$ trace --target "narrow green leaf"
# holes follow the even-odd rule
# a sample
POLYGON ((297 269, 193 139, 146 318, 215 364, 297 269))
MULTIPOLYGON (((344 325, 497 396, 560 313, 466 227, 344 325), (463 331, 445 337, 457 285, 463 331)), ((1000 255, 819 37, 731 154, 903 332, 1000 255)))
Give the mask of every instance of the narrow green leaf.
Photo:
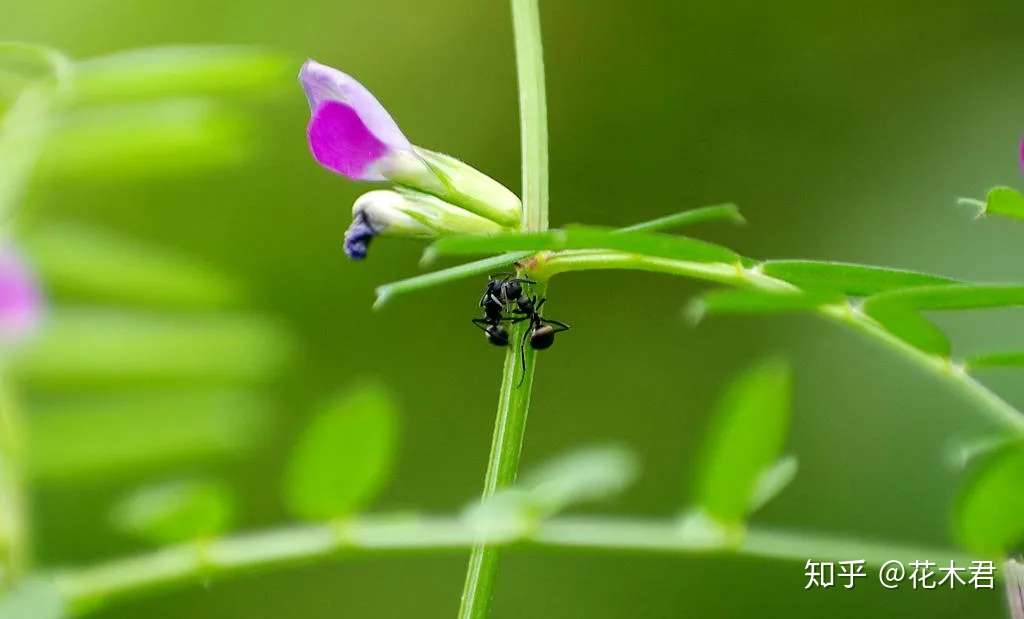
POLYGON ((0 619, 62 619, 67 616, 64 602, 59 589, 52 581, 39 578, 34 578, 21 582, 12 590, 0 595, 0 619))
POLYGON ((50 291, 84 297, 93 300, 118 301, 152 305, 186 307, 220 307, 240 297, 240 285, 203 262, 171 250, 149 245, 101 230, 70 223, 61 223, 40 228, 23 235, 18 243, 28 254, 50 291))
POLYGON ((870 297, 865 304, 866 309, 884 305, 895 306, 922 311, 980 309, 1020 306, 1024 304, 1024 286, 1013 284, 951 284, 953 285, 925 286, 882 293, 870 297))
POLYGON ((531 255, 530 252, 516 252, 501 255, 455 266, 380 286, 376 290, 377 299, 374 308, 380 308, 393 297, 429 288, 462 279, 490 273, 531 255))
POLYGON ((775 463, 785 441, 790 417, 791 383, 789 366, 780 360, 768 360, 741 375, 728 389, 720 401, 712 420, 699 463, 695 497, 696 506, 715 520, 729 527, 740 526, 754 503, 758 483, 765 471, 775 463))
POLYGON ((527 493, 536 509, 546 515, 552 515, 575 503, 597 500, 617 494, 629 486, 637 476, 638 464, 631 452, 619 446, 602 446, 582 449, 564 455, 548 463, 524 477, 521 486, 527 493))
POLYGON ((1021 220, 1024 220, 1024 194, 1015 189, 1008 187, 997 187, 990 190, 986 197, 986 202, 984 214, 994 214, 1021 220))
POLYGON ((35 482, 64 482, 77 483, 89 479, 115 480, 126 475, 133 476, 181 462, 238 456, 266 440, 271 420, 267 399, 254 393, 223 390, 188 391, 177 389, 170 392, 149 392, 113 395, 71 397, 45 401, 33 405, 27 420, 30 443, 27 453, 29 473, 35 482))
POLYGON ((277 322, 261 316, 244 314, 170 315, 85 308, 52 310, 31 346, 21 347, 14 356, 12 370, 20 380, 49 388, 130 382, 153 383, 191 383, 204 384, 265 381, 280 372, 291 358, 294 348, 292 337, 277 322))
POLYGON ((133 50, 84 60, 76 63, 76 77, 73 95, 76 102, 88 102, 187 94, 244 92, 259 93, 291 83, 296 64, 292 60, 270 51, 252 47, 238 46, 170 46, 133 50))
POLYGON ((145 487, 124 499, 111 512, 112 522, 121 530, 151 542, 164 544, 209 538, 224 532, 230 524, 233 516, 233 503, 230 492, 223 485, 214 482, 193 480, 182 480, 145 487))
POLYGON ((917 312, 899 304, 876 303, 872 304, 870 300, 864 307, 865 313, 877 322, 891 334, 920 350, 932 354, 947 357, 951 354, 951 345, 945 334, 933 323, 917 312))
POLYGON ((788 292, 771 292, 747 289, 719 290, 712 291, 693 301, 687 309, 687 313, 694 322, 699 322, 706 314, 774 314, 807 311, 812 311, 822 306, 845 302, 841 295, 816 292, 811 293, 798 291, 788 292))
POLYGON ((740 263, 740 256, 731 250, 721 246, 687 237, 639 232, 620 232, 610 229, 576 226, 536 233, 504 233, 487 236, 455 236, 439 239, 427 249, 425 260, 437 255, 466 255, 515 251, 556 251, 570 249, 593 249, 614 250, 662 258, 695 262, 713 262, 740 263))
POLYGON ((763 470, 756 482, 753 494, 751 498, 749 512, 757 511, 781 493, 795 478, 798 471, 798 461, 796 456, 790 455, 782 458, 768 468, 763 470))
POLYGON ((47 120, 52 102, 52 93, 49 89, 41 87, 30 87, 21 92, 7 110, 0 123, 0 203, 0 221, 10 221, 13 210, 19 202, 35 166, 46 137, 47 120))
POLYGON ((1024 541, 1024 447, 1024 443, 1017 441, 985 453, 970 466, 961 486, 955 510, 954 526, 958 537, 968 549, 980 553, 995 556, 1001 556, 1024 541))
POLYGON ((354 513, 367 504, 387 481, 394 457, 397 429, 395 406, 389 394, 380 386, 366 385, 339 396, 328 402, 301 436, 288 467, 285 483, 285 496, 288 507, 295 515, 312 520, 330 519, 354 513))
POLYGON ((680 228, 710 221, 723 220, 738 224, 745 224, 746 221, 735 204, 729 203, 702 207, 683 211, 678 213, 617 229, 618 232, 653 232, 680 228))
POLYGON ((972 356, 966 359, 966 364, 968 369, 979 368, 1005 368, 1024 367, 1024 351, 1012 351, 1010 352, 1003 352, 984 354, 972 356))
POLYGON ((46 157, 40 157, 36 172, 42 177, 85 179, 107 177, 119 180, 127 176, 152 177, 183 173, 243 162, 255 145, 247 129, 244 112, 209 101, 198 99, 169 99, 152 102, 91 107, 56 118, 45 146, 46 157))
POLYGON ((804 260, 776 260, 763 263, 763 271, 765 275, 786 281, 806 291, 833 292, 856 296, 866 296, 897 289, 954 283, 951 279, 919 272, 847 263, 804 260))

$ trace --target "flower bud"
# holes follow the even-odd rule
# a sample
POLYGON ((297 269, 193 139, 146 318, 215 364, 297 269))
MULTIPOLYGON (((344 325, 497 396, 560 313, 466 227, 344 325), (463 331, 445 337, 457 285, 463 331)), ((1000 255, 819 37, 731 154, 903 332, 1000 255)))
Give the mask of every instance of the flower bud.
POLYGON ((434 196, 410 189, 399 188, 392 190, 375 190, 360 196, 353 205, 353 221, 345 235, 345 252, 352 260, 365 258, 370 242, 378 235, 413 238, 430 238, 451 234, 492 234, 506 230, 495 222, 448 203, 434 196))

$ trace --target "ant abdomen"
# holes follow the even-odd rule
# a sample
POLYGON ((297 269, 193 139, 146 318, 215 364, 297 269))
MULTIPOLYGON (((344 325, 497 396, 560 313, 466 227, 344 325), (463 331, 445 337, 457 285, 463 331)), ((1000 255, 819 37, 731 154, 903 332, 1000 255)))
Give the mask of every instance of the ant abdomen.
POLYGON ((538 350, 543 350, 548 348, 553 345, 555 338, 555 329, 550 325, 543 325, 534 329, 531 334, 530 341, 531 348, 538 350))

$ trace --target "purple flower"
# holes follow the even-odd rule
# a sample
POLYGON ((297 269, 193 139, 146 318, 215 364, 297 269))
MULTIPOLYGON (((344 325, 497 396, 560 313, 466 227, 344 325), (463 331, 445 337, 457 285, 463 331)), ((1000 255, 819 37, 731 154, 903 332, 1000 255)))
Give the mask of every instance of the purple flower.
POLYGON ((374 96, 355 79, 333 68, 309 60, 303 66, 299 76, 311 109, 311 118, 307 128, 308 141, 315 159, 326 168, 354 180, 382 181, 387 179, 386 170, 403 162, 407 165, 425 167, 412 155, 413 147, 389 114, 374 96))
POLYGON ((520 224, 522 205, 518 197, 498 182, 455 158, 415 146, 408 140, 389 113, 365 87, 349 75, 309 59, 303 66, 299 78, 311 108, 311 116, 307 129, 309 147, 316 161, 329 170, 353 180, 370 181, 391 181, 401 188, 415 190, 416 194, 403 194, 402 209, 394 210, 394 196, 385 201, 389 206, 385 208, 375 202, 373 217, 365 209, 356 208, 354 222, 346 235, 346 251, 354 259, 364 258, 370 240, 387 229, 392 236, 433 236, 456 233, 475 233, 513 229, 520 224), (405 222, 413 215, 423 223, 429 234, 405 222), (445 214, 439 222, 429 219, 437 213, 445 214))
POLYGON ((1023 171, 1024 169, 1024 139, 1021 140, 1020 149, 1020 163, 1023 171))
POLYGON ((0 251, 0 344, 9 344, 22 339, 31 332, 38 322, 42 312, 43 300, 37 281, 27 265, 15 251, 7 247, 0 251))

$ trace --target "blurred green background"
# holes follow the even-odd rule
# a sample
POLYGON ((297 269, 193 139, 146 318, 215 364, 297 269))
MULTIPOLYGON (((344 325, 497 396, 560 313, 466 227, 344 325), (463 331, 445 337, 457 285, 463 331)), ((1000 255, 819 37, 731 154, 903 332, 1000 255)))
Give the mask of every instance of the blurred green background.
MULTIPOLYGON (((743 229, 709 226, 699 233, 757 257, 825 258, 882 263, 989 281, 1020 279, 1021 229, 996 221, 975 222, 954 203, 959 195, 980 196, 992 184, 1021 184, 1015 147, 1024 129, 1020 2, 716 2, 546 0, 542 5, 550 114, 552 223, 624 224, 711 202, 736 201, 751 222, 743 229)), ((284 521, 277 490, 285 453, 313 403, 360 377, 378 377, 395 389, 404 417, 400 462, 379 509, 451 511, 479 492, 490 438, 501 358, 470 325, 483 282, 468 281, 371 311, 374 286, 415 273, 420 247, 411 242, 380 240, 366 263, 347 262, 340 248, 352 201, 366 188, 331 175, 310 160, 303 133, 308 111, 297 82, 288 74, 274 97, 245 103, 257 117, 254 156, 238 166, 149 178, 88 175, 32 185, 22 215, 34 221, 77 221, 195 255, 248 283, 247 308, 278 319, 298 337, 293 363, 261 392, 277 413, 259 448, 244 458, 204 460, 183 472, 213 472, 230 478, 245 496, 240 525, 253 528, 284 521)), ((953 392, 855 335, 807 318, 727 318, 689 327, 680 309, 701 287, 654 274, 592 273, 555 280, 548 312, 574 329, 541 357, 524 454, 525 466, 575 445, 614 439, 635 448, 645 465, 641 482, 622 499, 592 509, 626 514, 670 515, 686 496, 690 465, 714 398, 728 377, 763 354, 781 352, 794 361, 798 391, 790 450, 801 458, 796 482, 758 518, 761 523, 922 544, 949 545, 949 510, 958 477, 951 455, 964 440, 985 435, 985 426, 953 392)), ((514 188, 519 186, 517 107, 509 9, 503 0, 351 2, 39 0, 4 4, 0 38, 44 43, 83 57, 143 46, 188 43, 246 43, 284 50, 299 63, 309 56, 357 76, 384 102, 414 143, 459 156, 514 188)), ((1000 616, 1004 600, 998 591, 885 591, 873 581, 848 590, 804 591, 803 565, 749 560, 519 551, 507 554, 500 572, 495 617, 1000 616)), ((379 556, 238 579, 121 606, 101 617, 452 617, 462 588, 464 554, 434 556, 379 556)), ((34 493, 38 558, 45 564, 73 564, 114 557, 142 547, 110 530, 106 517, 111 500, 154 475, 123 471, 115 480, 90 478, 40 486, 34 493)), ((1024 335, 1006 311, 946 319, 960 353, 1024 345, 1024 335)), ((1024 401, 1020 378, 996 374, 989 381, 1012 402, 1024 401)))

